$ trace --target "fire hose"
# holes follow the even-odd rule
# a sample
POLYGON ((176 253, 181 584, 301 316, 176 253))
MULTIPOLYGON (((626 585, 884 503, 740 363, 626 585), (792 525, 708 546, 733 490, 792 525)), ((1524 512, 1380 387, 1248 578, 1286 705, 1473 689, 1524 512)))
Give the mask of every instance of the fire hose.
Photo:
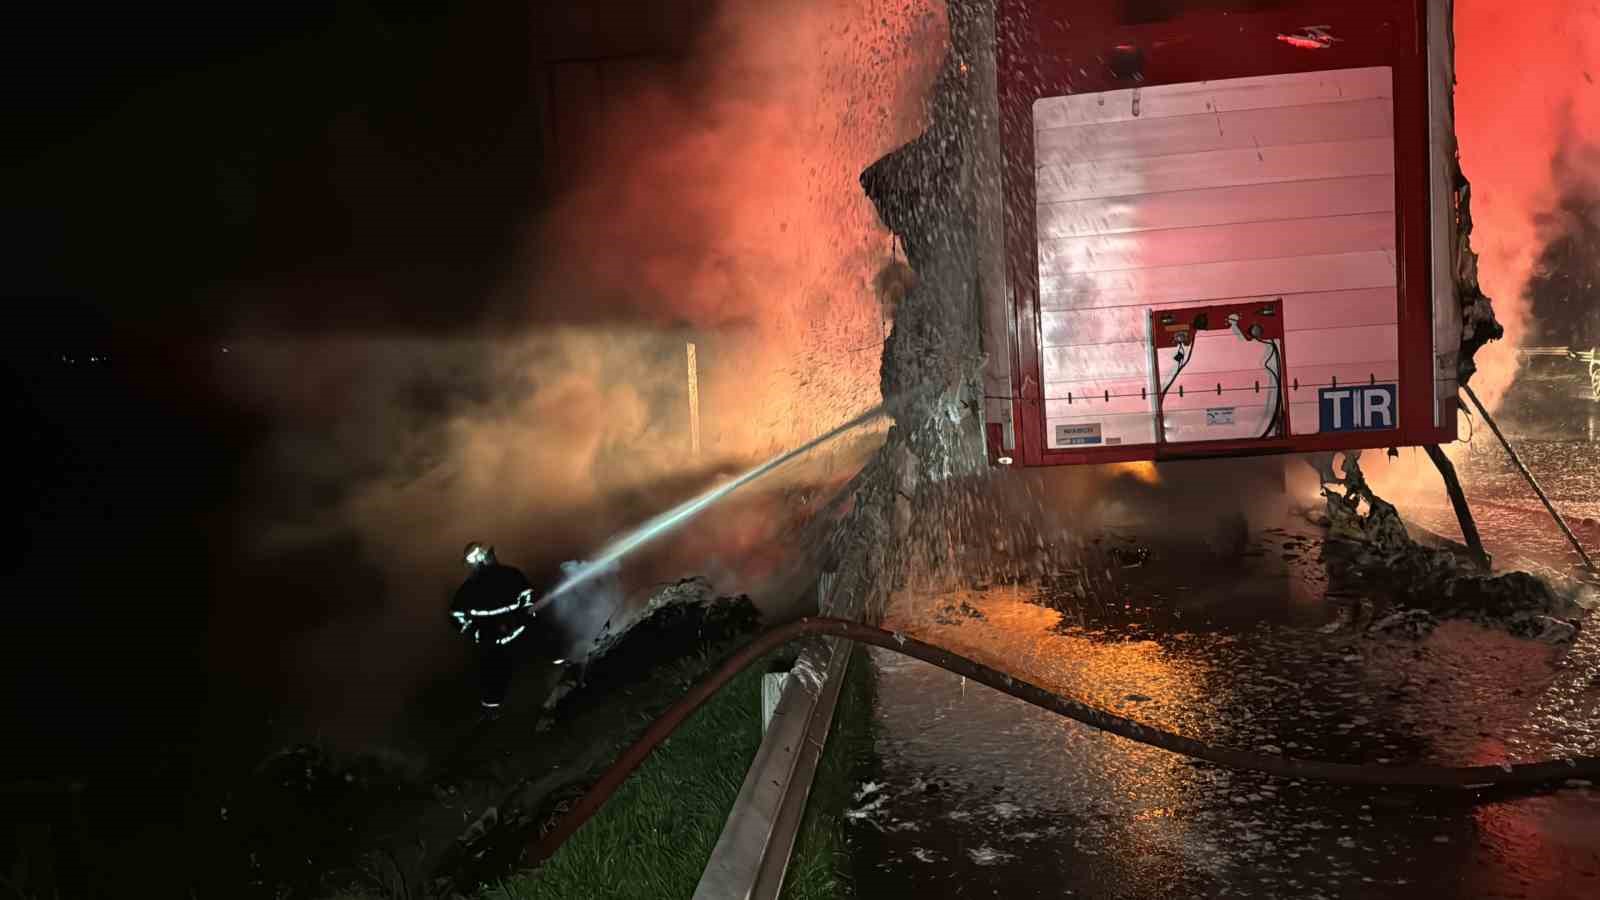
POLYGON ((921 660, 1057 714, 1127 739, 1233 769, 1254 771, 1285 778, 1374 787, 1431 788, 1526 788, 1557 781, 1600 778, 1600 757, 1588 756, 1529 763, 1461 767, 1366 765, 1298 759, 1281 755, 1222 748, 1146 725, 1069 698, 946 650, 906 636, 851 621, 833 618, 804 618, 764 632, 725 661, 713 674, 701 680, 654 722, 600 777, 563 817, 530 844, 528 862, 534 866, 551 857, 579 828, 589 820, 650 754, 705 702, 743 670, 782 645, 806 636, 833 636, 886 649, 921 660))

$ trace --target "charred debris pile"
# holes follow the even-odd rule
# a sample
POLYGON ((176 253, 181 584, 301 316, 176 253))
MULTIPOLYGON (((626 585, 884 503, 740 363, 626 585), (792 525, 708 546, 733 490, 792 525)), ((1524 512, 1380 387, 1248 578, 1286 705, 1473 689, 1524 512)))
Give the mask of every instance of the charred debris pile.
POLYGON ((1356 452, 1345 456, 1342 476, 1331 471, 1331 458, 1322 472, 1328 533, 1324 554, 1330 577, 1330 591, 1363 597, 1357 619, 1371 633, 1417 638, 1424 637, 1443 619, 1463 619, 1506 631, 1516 636, 1554 643, 1566 643, 1576 636, 1585 609, 1577 600, 1579 585, 1557 585, 1528 572, 1517 571, 1495 574, 1485 571, 1458 545, 1427 547, 1411 537, 1396 508, 1372 491, 1360 468, 1356 452))
MULTIPOLYGON (((1386 604, 1388 609, 1367 625, 1370 631, 1400 636, 1425 637, 1441 619, 1467 619, 1520 636, 1554 642, 1569 642, 1578 631, 1584 609, 1575 600, 1580 588, 1574 585, 1557 585, 1528 572, 1491 573, 1462 546, 1427 547, 1412 539, 1396 508, 1373 492, 1360 469, 1358 452, 1344 454, 1343 475, 1334 472, 1332 454, 1311 459, 1323 484, 1329 540, 1326 552, 1333 589, 1354 589, 1386 604)), ((1483 345, 1504 336, 1489 297, 1484 294, 1478 281, 1478 258, 1472 247, 1471 187, 1462 171, 1458 154, 1453 165, 1456 244, 1452 249, 1463 328, 1457 363, 1457 381, 1466 386, 1476 371, 1475 354, 1483 345)), ((1471 415, 1464 405, 1460 414, 1471 415)))
POLYGON ((697 575, 663 586, 652 595, 646 605, 624 625, 606 622, 582 659, 574 660, 545 704, 559 716, 576 704, 591 702, 649 678, 659 668, 706 648, 722 647, 754 633, 761 626, 761 614, 747 595, 717 596, 709 579, 697 575))

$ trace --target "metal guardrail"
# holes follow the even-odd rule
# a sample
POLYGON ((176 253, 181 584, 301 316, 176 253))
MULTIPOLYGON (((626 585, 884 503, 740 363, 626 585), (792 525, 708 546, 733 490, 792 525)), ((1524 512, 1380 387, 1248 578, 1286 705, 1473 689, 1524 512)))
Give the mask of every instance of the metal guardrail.
MULTIPOLYGON (((786 678, 766 731, 694 894, 695 900, 775 900, 779 896, 816 770, 829 732, 853 644, 832 636, 824 644, 808 647, 786 678)), ((824 572, 818 584, 818 606, 825 606, 837 576, 824 572)))

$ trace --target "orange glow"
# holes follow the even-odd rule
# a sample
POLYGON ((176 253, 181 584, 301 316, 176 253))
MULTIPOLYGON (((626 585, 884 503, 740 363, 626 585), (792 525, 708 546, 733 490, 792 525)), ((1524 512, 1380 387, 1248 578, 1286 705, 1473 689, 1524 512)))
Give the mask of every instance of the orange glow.
POLYGON ((1146 484, 1156 485, 1161 483, 1160 475, 1154 463, 1149 461, 1134 461, 1130 462, 1112 464, 1109 468, 1114 476, 1128 476, 1146 484))
MULTIPOLYGON (((1481 256, 1480 280, 1506 330, 1506 340, 1486 346, 1477 356, 1480 369, 1472 384, 1485 403, 1496 408, 1514 376, 1517 364, 1515 350, 1527 329, 1530 311, 1525 289, 1541 242, 1534 217, 1552 206, 1560 188, 1552 164, 1558 151, 1594 144, 1600 137, 1600 95, 1592 81, 1600 75, 1600 12, 1592 5, 1560 0, 1532 0, 1511 5, 1497 0, 1458 0, 1454 8, 1457 49, 1456 116, 1463 171, 1473 186, 1474 247, 1481 256)), ((1573 174, 1590 178, 1600 173, 1582 170, 1573 174)))
POLYGON ((1140 707, 1137 718, 1157 727, 1180 729, 1185 726, 1170 715, 1199 699, 1200 681, 1179 658, 1168 655, 1155 641, 1098 641, 1054 631, 1063 614, 1024 599, 1024 588, 995 587, 982 592, 958 590, 936 593, 910 592, 893 598, 885 615, 885 628, 903 632, 1037 684, 1106 709, 1118 709, 1133 692, 1162 698, 1162 702, 1140 707), (985 618, 946 625, 934 621, 940 607, 965 602, 983 612, 985 618))
MULTIPOLYGON (((560 190, 529 228, 525 251, 500 293, 553 321, 532 332, 496 341, 327 341, 317 348, 258 348, 257 393, 265 405, 288 406, 287 384, 335 419, 344 406, 328 401, 356 374, 385 365, 432 371, 483 371, 507 388, 492 406, 461 404, 393 457, 429 460, 421 471, 398 472, 352 493, 326 528, 356 527, 381 559, 428 559, 439 532, 497 533, 503 554, 524 560, 550 545, 592 544, 684 498, 722 473, 799 445, 877 403, 883 324, 874 278, 891 256, 891 242, 857 180, 864 167, 922 131, 926 92, 946 47, 942 3, 847 0, 841 4, 724 4, 697 46, 671 64, 625 60, 596 62, 599 78, 569 67, 552 76, 553 104, 582 111, 558 131, 560 190), (683 358, 687 340, 696 343, 702 453, 692 456, 683 358), (416 529, 419 520, 437 521, 439 529, 416 529)), ((364 409, 389 402, 362 397, 364 409)))
POLYGON ((590 310, 695 332, 702 344, 701 389, 707 455, 749 459, 800 443, 878 401, 879 352, 885 324, 872 281, 891 256, 890 239, 858 182, 860 172, 885 153, 915 137, 924 126, 923 100, 945 48, 942 3, 847 0, 842 4, 721 4, 713 26, 677 70, 616 72, 621 87, 602 90, 571 81, 572 105, 591 105, 565 142, 582 149, 556 207, 538 226, 532 249, 541 267, 526 290, 528 304, 546 304, 552 296, 587 298, 590 310))
MULTIPOLYGON (((1592 80, 1600 77, 1600 9, 1559 0, 1536 0, 1510 5, 1493 0, 1458 0, 1455 6, 1456 71, 1455 113, 1462 168, 1472 185, 1473 247, 1480 254, 1479 280, 1505 330, 1505 339, 1484 346, 1475 357, 1480 369, 1470 383, 1489 409, 1497 410, 1519 367, 1516 351, 1528 329, 1531 309, 1525 290, 1544 240, 1535 218, 1553 207, 1563 186, 1553 163, 1564 150, 1567 169, 1560 177, 1600 180, 1591 157, 1578 151, 1600 145, 1600 92, 1592 80)), ((1376 490, 1403 507, 1418 496, 1441 497, 1439 477, 1424 454, 1407 452, 1395 461, 1362 460, 1376 490)), ((1454 458, 1465 452, 1465 443, 1454 443, 1448 450, 1454 458)))
MULTIPOLYGON (((1193 723, 1182 718, 1182 712, 1201 702, 1207 678, 1180 655, 1170 654, 1154 641, 1100 641, 1055 630, 1063 615, 1026 600, 1022 588, 996 587, 983 592, 960 590, 938 593, 905 593, 892 598, 883 625, 1087 704, 1132 717, 1156 728, 1193 733, 1193 723), (965 602, 982 612, 983 619, 963 619, 951 625, 934 621, 939 607, 965 602), (1139 695, 1154 699, 1129 707, 1128 696, 1139 695)), ((1140 765, 1110 767, 1101 774, 1118 785, 1117 793, 1157 805, 1126 836, 1136 850, 1155 849, 1147 823, 1183 800, 1186 764, 1180 756, 1142 745, 1131 745, 1127 750, 1140 765)), ((1080 726, 1063 719, 1060 724, 1062 741, 1084 739, 1080 726)))

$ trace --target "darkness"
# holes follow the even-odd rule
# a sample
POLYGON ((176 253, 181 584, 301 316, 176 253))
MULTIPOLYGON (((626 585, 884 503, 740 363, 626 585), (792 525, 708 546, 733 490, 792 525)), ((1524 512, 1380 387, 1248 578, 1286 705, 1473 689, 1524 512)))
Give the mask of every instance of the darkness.
POLYGON ((354 544, 333 540, 264 569, 240 550, 253 524, 239 518, 246 466, 267 438, 270 424, 221 388, 230 337, 350 334, 443 335, 534 327, 541 310, 494 299, 539 209, 560 192, 559 156, 548 152, 560 124, 550 112, 552 71, 588 59, 671 54, 693 36, 710 4, 690 1, 623 16, 632 4, 365 2, 275 3, 38 4, 9 14, 4 48, 8 128, 0 235, 6 249, 4 370, 8 518, 5 536, 4 716, 7 760, 0 784, 73 777, 116 787, 95 794, 106 841, 181 816, 186 779, 251 759, 272 727, 271 682, 281 677, 281 630, 251 631, 251 609, 272 609, 272 629, 299 629, 377 601, 379 576, 355 561, 354 544))
MULTIPOLYGON (((1556 162, 1557 183, 1566 186, 1555 210, 1536 219, 1548 239, 1537 258, 1528 291, 1534 320, 1526 343, 1538 346, 1567 346, 1585 349, 1600 344, 1600 304, 1596 304, 1596 282, 1600 277, 1600 220, 1597 216, 1600 186, 1579 175, 1588 166, 1574 166, 1564 153, 1556 162)), ((1572 155, 1594 157, 1594 149, 1571 151, 1572 155)))
MULTIPOLYGON (((1600 220, 1596 216, 1600 190, 1593 177, 1596 152, 1589 144, 1572 143, 1557 153, 1552 167, 1553 181, 1561 190, 1552 208, 1535 216, 1534 223, 1542 244, 1534 260, 1526 291, 1530 314, 1524 346, 1574 348, 1583 351, 1600 345, 1600 305, 1595 302, 1600 271, 1595 251, 1600 247, 1600 220)), ((1540 356, 1525 358, 1512 385, 1506 410, 1515 426, 1537 434, 1580 434, 1587 427, 1590 385, 1586 365, 1564 357, 1540 356)))
POLYGON ((5 288, 10 305, 44 306, 26 317, 34 329, 77 338, 85 324, 154 339, 201 337, 235 327, 248 314, 251 327, 428 330, 458 328, 476 312, 436 298, 483 297, 537 193, 541 121, 533 102, 532 15, 524 6, 477 4, 463 12, 428 3, 350 3, 334 7, 285 5, 238 9, 184 4, 106 12, 79 10, 12 30, 28 140, 7 195, 5 235, 16 254, 5 288), (251 286, 264 282, 305 288, 274 293, 271 309, 249 309, 251 286))
POLYGON ((1284 0, 1123 0, 1119 14, 1119 20, 1122 24, 1135 25, 1168 21, 1188 12, 1201 11, 1235 13, 1253 13, 1284 5, 1284 0))
POLYGON ((429 285, 453 280, 460 296, 477 296, 524 209, 512 201, 533 197, 539 144, 528 102, 530 31, 525 10, 451 18, 421 4, 325 8, 278 5, 242 10, 174 3, 157 9, 36 12, 13 31, 27 141, 6 193, 4 240, 15 251, 4 287, 10 320, 7 377, 21 492, 11 508, 24 510, 7 569, 28 627, 6 629, 30 651, 6 655, 38 664, 26 685, 25 719, 82 736, 186 706, 139 701, 194 694, 197 685, 165 685, 140 659, 196 661, 214 577, 225 584, 235 523, 228 515, 240 461, 262 434, 214 385, 220 336, 263 316, 280 329, 359 327, 376 318, 396 327, 432 331, 462 321, 462 310, 430 301, 429 285), (318 290, 258 311, 221 286, 250 283, 289 270, 310 281, 385 282, 382 304, 334 301, 318 290))

